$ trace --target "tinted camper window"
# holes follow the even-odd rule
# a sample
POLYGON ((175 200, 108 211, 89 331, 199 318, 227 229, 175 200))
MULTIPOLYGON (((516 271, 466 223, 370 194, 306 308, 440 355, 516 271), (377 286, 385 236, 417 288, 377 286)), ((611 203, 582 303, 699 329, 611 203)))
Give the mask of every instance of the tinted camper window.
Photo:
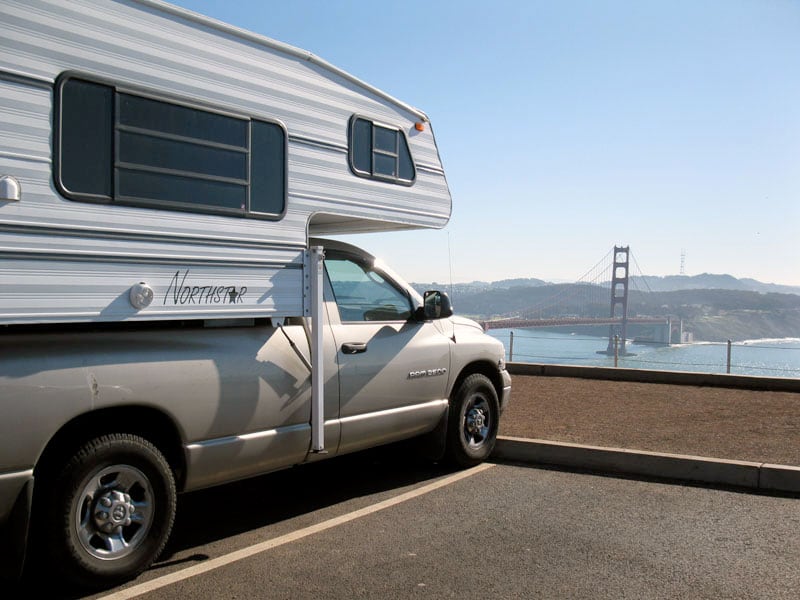
POLYGON ((351 118, 349 145, 351 168, 356 175, 407 185, 413 184, 415 177, 415 169, 405 134, 398 128, 386 125, 360 117, 351 118))
POLYGON ((101 201, 158 208, 277 219, 284 213, 286 193, 286 133, 279 124, 192 107, 119 90, 112 86, 75 78, 65 78, 58 87, 58 142, 56 150, 56 182, 64 195, 74 200, 101 201))

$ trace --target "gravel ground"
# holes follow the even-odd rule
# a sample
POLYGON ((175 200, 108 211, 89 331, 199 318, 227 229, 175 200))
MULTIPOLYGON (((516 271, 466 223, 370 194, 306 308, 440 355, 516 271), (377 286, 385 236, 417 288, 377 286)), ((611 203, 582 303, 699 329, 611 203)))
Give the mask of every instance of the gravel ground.
POLYGON ((800 394, 788 392, 773 392, 677 385, 624 382, 573 378, 514 375, 512 379, 512 401, 501 419, 500 435, 531 438, 591 445, 800 466, 800 394))

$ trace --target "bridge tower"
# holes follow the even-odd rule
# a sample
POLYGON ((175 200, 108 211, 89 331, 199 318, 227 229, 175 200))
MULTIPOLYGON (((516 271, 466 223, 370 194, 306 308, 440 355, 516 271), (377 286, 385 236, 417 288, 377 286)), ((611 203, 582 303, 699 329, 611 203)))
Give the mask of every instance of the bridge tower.
POLYGON ((615 335, 619 335, 619 355, 626 355, 626 336, 628 309, 627 310, 629 278, 629 246, 621 247, 614 246, 614 252, 611 291, 610 318, 621 318, 620 324, 611 324, 609 332, 609 340, 606 354, 614 355, 614 341, 615 335))

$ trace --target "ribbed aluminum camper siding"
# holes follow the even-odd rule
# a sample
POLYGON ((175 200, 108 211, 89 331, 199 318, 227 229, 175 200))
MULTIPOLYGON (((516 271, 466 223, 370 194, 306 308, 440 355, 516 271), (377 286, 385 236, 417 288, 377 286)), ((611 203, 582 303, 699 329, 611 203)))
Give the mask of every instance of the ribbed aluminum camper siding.
POLYGON ((21 201, 0 201, 0 324, 106 320, 279 316, 302 315, 303 257, 308 235, 445 226, 451 212, 451 199, 429 122, 422 133, 413 127, 425 114, 300 50, 154 0, 125 1, 99 0, 0 0, 0 175, 13 175, 22 185, 21 201), (53 180, 53 87, 57 76, 70 70, 182 101, 282 123, 288 133, 288 194, 286 215, 279 222, 74 201, 61 197, 53 180), (355 177, 348 165, 348 123, 354 113, 401 127, 406 133, 416 168, 416 182, 410 187, 355 177), (174 288, 176 275, 189 289, 213 286, 248 290, 236 303, 200 303, 179 301, 174 288), (153 304, 140 311, 128 301, 129 288, 142 280, 155 290, 153 304))

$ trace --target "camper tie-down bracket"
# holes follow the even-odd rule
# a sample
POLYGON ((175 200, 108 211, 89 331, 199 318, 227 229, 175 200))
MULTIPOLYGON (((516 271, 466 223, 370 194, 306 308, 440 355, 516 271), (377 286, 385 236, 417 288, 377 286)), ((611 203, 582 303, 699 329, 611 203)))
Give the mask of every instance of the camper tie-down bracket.
POLYGON ((323 300, 324 249, 320 246, 313 246, 305 253, 304 278, 304 311, 306 317, 310 317, 311 323, 311 334, 310 338, 311 354, 312 405, 311 410, 311 451, 317 453, 325 453, 324 442, 324 387, 323 335, 324 331, 323 300))

